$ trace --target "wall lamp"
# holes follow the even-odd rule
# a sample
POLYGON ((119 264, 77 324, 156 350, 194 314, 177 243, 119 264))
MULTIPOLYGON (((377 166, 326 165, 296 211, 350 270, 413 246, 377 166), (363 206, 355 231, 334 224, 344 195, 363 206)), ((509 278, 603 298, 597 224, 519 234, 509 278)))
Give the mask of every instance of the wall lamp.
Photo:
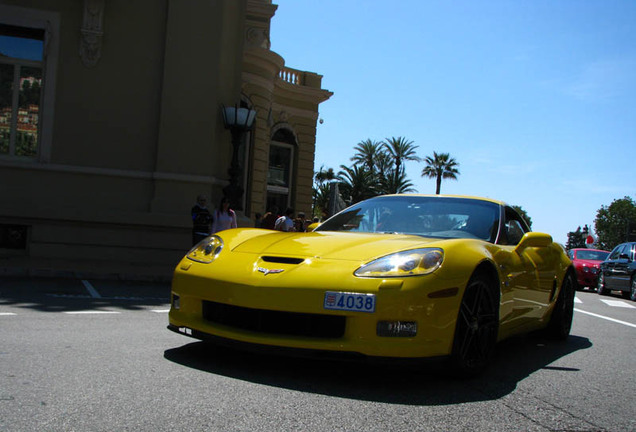
POLYGON ((223 190, 225 197, 229 199, 231 208, 235 210, 243 210, 242 202, 242 198, 244 191, 242 186, 239 182, 241 171, 242 171, 238 160, 239 154, 239 149, 244 135, 253 128, 256 115, 256 110, 236 106, 230 107, 223 106, 222 111, 225 128, 230 130, 232 137, 232 158, 230 168, 228 169, 229 183, 223 190))

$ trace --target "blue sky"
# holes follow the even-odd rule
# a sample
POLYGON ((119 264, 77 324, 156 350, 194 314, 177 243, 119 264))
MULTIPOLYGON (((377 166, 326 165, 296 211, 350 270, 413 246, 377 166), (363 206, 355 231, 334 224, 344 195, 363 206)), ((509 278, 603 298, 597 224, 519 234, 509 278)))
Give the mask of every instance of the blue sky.
MULTIPOLYGON (((320 105, 320 116, 325 122, 318 127, 315 168, 349 166, 354 146, 362 140, 403 136, 417 144, 419 157, 446 151, 460 163, 459 181, 444 181, 441 193, 486 196, 524 207, 533 220, 533 230, 551 233, 555 240, 565 244, 568 232, 594 221, 598 208, 624 196, 636 197, 634 166, 636 159, 636 1, 591 0, 482 1, 402 0, 391 2, 372 0, 273 0, 279 6, 271 26, 271 49, 284 57, 287 66, 323 74, 323 87, 335 93, 330 100, 320 105)), ((435 181, 420 176, 424 163, 409 162, 406 170, 419 193, 435 193, 435 181)))

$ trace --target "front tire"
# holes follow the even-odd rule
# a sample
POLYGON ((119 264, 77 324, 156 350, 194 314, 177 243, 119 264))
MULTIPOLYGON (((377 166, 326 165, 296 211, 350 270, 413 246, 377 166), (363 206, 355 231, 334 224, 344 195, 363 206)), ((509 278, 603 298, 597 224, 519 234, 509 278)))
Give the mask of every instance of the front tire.
POLYGON ((604 275, 601 271, 598 276, 597 291, 599 295, 607 295, 609 294, 609 290, 605 287, 605 279, 604 275))
POLYGON ((552 312, 546 331, 548 337, 558 340, 565 340, 569 336, 572 325, 575 293, 574 287, 576 283, 571 273, 567 273, 564 279, 552 312))
POLYGON ((630 287, 631 285, 630 295, 631 293, 630 298, 632 301, 636 301, 636 275, 634 276, 632 276, 631 282, 630 287))
POLYGON ((474 273, 469 281, 463 296, 458 314, 451 358, 451 364, 455 373, 462 377, 469 377, 481 373, 487 366, 494 352, 498 334, 499 322, 499 293, 496 281, 491 277, 482 272, 474 273))

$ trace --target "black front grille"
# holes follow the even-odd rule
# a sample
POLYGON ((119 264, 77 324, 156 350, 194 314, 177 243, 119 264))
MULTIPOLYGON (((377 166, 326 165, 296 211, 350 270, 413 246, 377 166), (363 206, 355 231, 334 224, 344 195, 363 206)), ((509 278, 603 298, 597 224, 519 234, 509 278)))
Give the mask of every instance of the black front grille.
POLYGON ((340 316, 284 312, 248 308, 207 301, 203 301, 202 306, 203 318, 211 322, 236 328, 262 333, 323 338, 341 338, 344 334, 346 317, 340 316))

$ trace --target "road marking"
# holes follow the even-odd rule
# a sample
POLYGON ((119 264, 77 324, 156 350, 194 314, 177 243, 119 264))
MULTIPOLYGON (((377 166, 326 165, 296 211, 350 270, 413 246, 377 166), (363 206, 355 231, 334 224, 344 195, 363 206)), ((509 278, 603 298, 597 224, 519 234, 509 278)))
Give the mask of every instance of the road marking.
POLYGON ((169 309, 154 309, 150 311, 153 311, 151 312, 160 313, 168 313, 169 311, 169 309))
POLYGON ((0 312, 0 316, 14 316, 17 314, 13 313, 5 312, 0 312))
POLYGON ((602 302, 608 305, 613 307, 630 308, 635 308, 636 310, 636 306, 634 306, 623 301, 618 300, 614 300, 600 299, 602 302))
POLYGON ((578 312, 592 316, 610 321, 624 325, 631 327, 636 328, 636 324, 629 323, 624 321, 617 320, 612 318, 597 314, 585 311, 578 309, 575 308, 574 311, 578 312))
POLYGON ((86 280, 83 280, 81 281, 89 293, 93 298, 101 298, 101 296, 92 285, 91 283, 86 280))
POLYGON ((63 313, 68 314, 118 314, 121 312, 113 311, 89 311, 83 310, 85 311, 66 311, 63 313))
POLYGON ((584 303, 577 297, 575 297, 574 302, 575 303, 584 303))

